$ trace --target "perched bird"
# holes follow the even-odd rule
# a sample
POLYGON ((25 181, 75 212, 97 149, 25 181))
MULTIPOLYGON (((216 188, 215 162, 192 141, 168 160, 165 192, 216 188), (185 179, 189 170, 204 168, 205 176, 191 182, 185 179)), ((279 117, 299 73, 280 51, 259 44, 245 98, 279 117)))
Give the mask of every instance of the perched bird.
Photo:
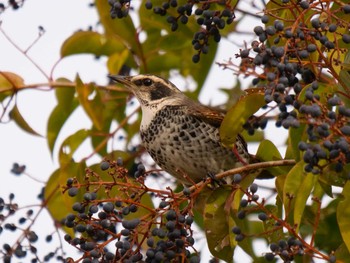
POLYGON ((158 165, 164 170, 185 184, 188 185, 199 182, 205 178, 210 174, 214 175, 220 172, 244 165, 248 163, 255 162, 254 157, 248 153, 247 145, 243 138, 239 135, 237 136, 234 149, 225 146, 220 142, 219 129, 224 117, 224 113, 220 111, 210 108, 190 99, 183 93, 171 82, 163 78, 153 75, 119 76, 114 76, 110 75, 111 79, 124 85, 134 94, 140 103, 142 111, 142 117, 140 131, 141 139, 144 146, 147 151, 158 165))

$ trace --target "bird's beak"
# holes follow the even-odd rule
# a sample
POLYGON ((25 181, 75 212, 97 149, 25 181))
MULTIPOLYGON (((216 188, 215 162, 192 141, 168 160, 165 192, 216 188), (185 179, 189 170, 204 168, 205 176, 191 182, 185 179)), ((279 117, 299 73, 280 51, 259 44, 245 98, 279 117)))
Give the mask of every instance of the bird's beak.
POLYGON ((130 82, 130 77, 126 76, 118 75, 108 75, 109 78, 114 81, 125 85, 128 86, 130 85, 128 85, 130 82))
POLYGON ((131 92, 127 99, 128 100, 130 100, 133 95, 134 92, 133 91, 131 83, 131 78, 130 76, 116 75, 111 75, 109 74, 108 76, 111 80, 121 84, 131 92))

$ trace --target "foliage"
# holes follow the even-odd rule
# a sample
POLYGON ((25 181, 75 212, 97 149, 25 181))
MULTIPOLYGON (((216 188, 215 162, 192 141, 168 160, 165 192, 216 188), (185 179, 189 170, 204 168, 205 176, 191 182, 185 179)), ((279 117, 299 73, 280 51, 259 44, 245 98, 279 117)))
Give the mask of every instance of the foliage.
MULTIPOLYGON (((69 262, 137 262, 142 258, 147 262, 199 262, 200 254, 196 247, 196 232, 204 232, 214 262, 221 259, 231 263, 236 246, 240 247, 256 262, 275 261, 279 259, 285 262, 305 262, 317 258, 331 262, 348 262, 350 246, 350 227, 348 223, 350 204, 349 190, 350 166, 350 126, 349 23, 350 5, 339 1, 309 1, 283 0, 267 2, 259 23, 253 30, 256 40, 235 52, 240 64, 231 59, 217 64, 223 68, 253 80, 252 84, 228 111, 220 130, 221 141, 228 145, 234 144, 237 134, 245 130, 247 134, 261 133, 269 122, 274 122, 278 128, 290 130, 284 160, 271 141, 261 140, 257 155, 261 162, 225 171, 188 188, 150 187, 146 182, 162 178, 154 163, 146 167, 137 160, 146 160, 144 149, 132 138, 138 135, 139 118, 131 122, 133 116, 139 114, 138 109, 129 114, 127 100, 129 93, 123 87, 84 82, 79 76, 73 79, 47 77, 46 86, 52 88, 58 102, 48 119, 46 139, 51 153, 58 147, 59 168, 48 178, 44 191, 40 196, 42 201, 37 211, 29 210, 19 221, 20 227, 7 221, 20 211, 13 194, 7 199, 0 198, 0 233, 7 231, 20 231, 20 236, 13 245, 4 242, 1 252, 4 262, 10 262, 12 257, 23 258, 30 254, 36 261, 41 261, 35 242, 39 239, 32 227, 40 213, 45 209, 49 212, 56 227, 65 232, 63 240, 81 252, 78 259, 64 255, 62 247, 44 257, 43 262, 55 258, 69 262), (90 129, 81 129, 65 139, 61 145, 57 145, 57 137, 67 120, 78 107, 82 108, 92 123, 90 129), (258 169, 266 169, 275 176, 275 188, 261 193, 253 171, 258 169), (94 150, 81 160, 76 160, 75 153, 79 146, 88 139, 94 150), (269 245, 269 250, 253 251, 253 242, 263 238, 269 245), (231 175, 234 184, 217 186, 216 181, 231 175), (93 156, 97 156, 103 161, 89 166, 86 162, 93 156), (121 130, 127 135, 122 138, 115 138, 121 130), (111 149, 110 144, 120 144, 125 146, 111 149)), ((195 80, 196 89, 187 95, 197 98, 214 61, 218 42, 225 36, 237 34, 236 27, 241 21, 240 16, 256 16, 241 7, 243 1, 171 1, 145 0, 139 8, 133 8, 134 1, 123 0, 95 1, 102 30, 79 31, 68 37, 61 47, 61 59, 78 54, 91 54, 108 58, 106 66, 110 74, 151 73, 167 78, 172 77, 175 71, 179 77, 195 80), (140 26, 136 26, 129 13, 137 15, 140 19, 140 26)), ((41 136, 28 124, 14 101, 23 90, 39 88, 36 84, 26 85, 22 77, 14 72, 0 71, 1 122, 7 116, 25 131, 35 136, 41 136)), ((26 167, 15 164, 11 171, 16 175, 26 174, 26 167)), ((20 8, 19 2, 10 1, 8 6, 0 6, 3 10, 20 8)), ((238 91, 225 90, 231 96, 238 91)), ((45 240, 53 239, 51 234, 45 240)))

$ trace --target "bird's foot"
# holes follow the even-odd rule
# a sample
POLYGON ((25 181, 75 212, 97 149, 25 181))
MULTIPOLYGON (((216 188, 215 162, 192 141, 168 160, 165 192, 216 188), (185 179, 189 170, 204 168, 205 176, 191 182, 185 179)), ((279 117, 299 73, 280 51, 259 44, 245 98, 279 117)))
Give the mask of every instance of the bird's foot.
POLYGON ((218 187, 224 185, 228 183, 223 179, 218 179, 216 178, 216 174, 212 173, 213 172, 208 172, 207 174, 207 178, 210 178, 211 180, 211 182, 214 188, 217 184, 218 187))

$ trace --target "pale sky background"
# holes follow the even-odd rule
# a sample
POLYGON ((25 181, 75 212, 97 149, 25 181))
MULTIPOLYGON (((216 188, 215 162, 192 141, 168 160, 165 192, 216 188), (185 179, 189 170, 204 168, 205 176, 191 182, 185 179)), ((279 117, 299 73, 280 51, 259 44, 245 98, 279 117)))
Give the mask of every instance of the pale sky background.
MULTIPOLYGON (((93 24, 98 20, 94 9, 88 7, 88 1, 78 0, 26 0, 23 8, 16 11, 7 10, 4 14, 0 14, 1 27, 20 48, 26 49, 38 35, 38 25, 44 26, 46 33, 30 50, 28 54, 33 59, 49 74, 52 67, 59 58, 60 47, 64 40, 78 29, 87 29, 88 25, 93 24)), ((14 162, 26 165, 29 174, 41 180, 46 181, 51 173, 57 166, 57 148, 52 160, 49 152, 45 138, 35 137, 24 132, 12 122, 0 125, 0 174, 1 178, 0 191, 0 197, 7 199, 11 191, 16 194, 16 200, 22 205, 38 203, 34 198, 40 191, 42 185, 33 181, 25 176, 17 177, 11 174, 10 170, 14 162)), ((18 93, 17 104, 22 114, 32 127, 41 134, 45 135, 47 119, 56 102, 52 92, 47 92, 30 90, 18 93)), ((76 56, 67 58, 59 64, 53 77, 65 77, 73 80, 77 72, 84 82, 94 81, 105 85, 107 72, 105 65, 105 59, 96 60, 91 56, 76 56)), ((46 82, 45 77, 19 52, 6 39, 0 32, 0 70, 13 72, 23 77, 26 84, 46 82)), ((203 103, 207 103, 212 99, 208 91, 214 87, 231 87, 234 81, 231 71, 223 71, 214 65, 210 77, 200 98, 203 103)), ((79 128, 91 127, 82 110, 77 110, 64 127, 57 146, 67 136, 79 128)), ((226 60, 238 52, 237 48, 227 41, 222 41, 221 48, 216 58, 218 62, 226 60)), ((266 136, 278 146, 283 145, 285 138, 285 131, 273 129, 274 131, 266 136)), ((50 219, 44 216, 40 220, 36 227, 40 233, 49 233, 46 231, 52 231, 50 219)), ((236 253, 235 258, 237 263, 250 261, 241 253, 236 253)), ((18 237, 18 233, 5 234, 9 240, 18 237)), ((221 96, 215 98, 216 103, 221 102, 225 97, 221 96)), ((265 246, 262 251, 269 252, 265 246)), ((240 43, 239 39, 235 39, 235 43, 240 43)), ((19 217, 15 216, 10 222, 19 217)), ((82 152, 89 148, 82 148, 82 152)), ((53 242, 58 241, 56 236, 53 242)), ((252 146, 251 151, 256 150, 252 146)), ((1 239, 5 236, 3 232, 1 239)), ((245 30, 250 30, 246 26, 245 30)), ((207 262, 204 258, 202 262, 207 262)), ((42 246, 46 246, 45 242, 42 246)))

